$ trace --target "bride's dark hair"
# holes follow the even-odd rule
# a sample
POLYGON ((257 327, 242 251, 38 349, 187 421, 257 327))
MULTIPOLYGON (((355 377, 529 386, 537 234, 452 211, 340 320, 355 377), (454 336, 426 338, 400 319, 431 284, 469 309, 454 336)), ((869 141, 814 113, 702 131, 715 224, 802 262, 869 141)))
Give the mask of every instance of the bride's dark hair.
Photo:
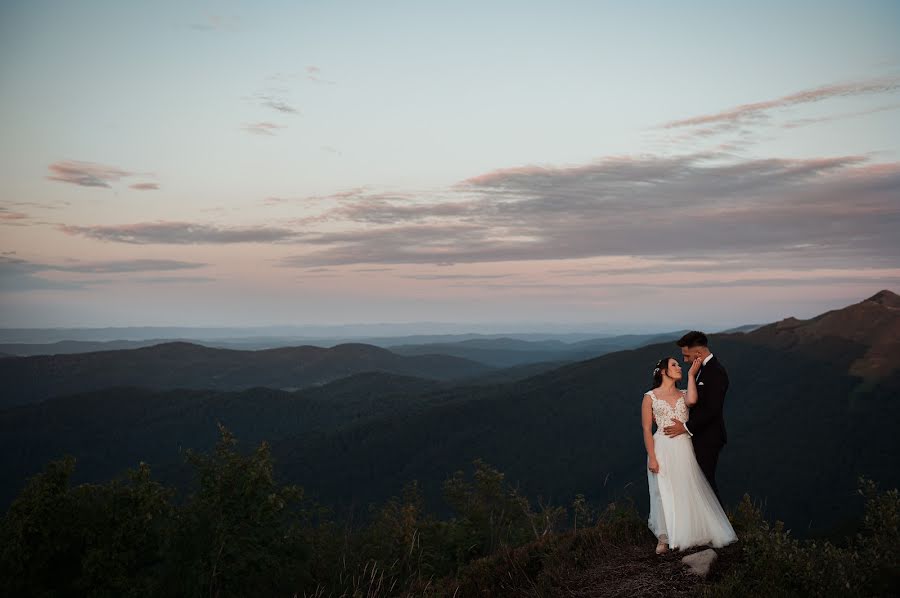
POLYGON ((653 378, 652 389, 655 389, 661 386, 663 378, 663 373, 668 367, 668 361, 673 357, 665 357, 657 362, 653 374, 653 378))

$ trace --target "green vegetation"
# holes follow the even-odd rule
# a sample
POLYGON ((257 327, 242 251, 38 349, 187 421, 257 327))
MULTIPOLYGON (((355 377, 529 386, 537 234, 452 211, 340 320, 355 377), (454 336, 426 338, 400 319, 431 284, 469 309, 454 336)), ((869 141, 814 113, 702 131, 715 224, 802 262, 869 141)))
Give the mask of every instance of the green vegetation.
POLYGON ((0 591, 3 595, 56 596, 294 596, 314 597, 638 595, 659 592, 668 595, 885 595, 898 586, 900 499, 896 490, 879 492, 870 480, 859 484, 867 508, 857 534, 843 543, 795 540, 779 523, 770 525, 747 496, 732 516, 742 542, 723 550, 713 577, 703 582, 684 573, 677 553, 661 558, 653 554, 654 541, 644 520, 627 500, 598 509, 578 495, 570 508, 531 501, 487 463, 475 459, 471 476, 459 470, 443 482, 443 496, 453 516, 442 520, 427 512, 418 483, 406 483, 401 495, 372 508, 366 522, 337 521, 329 510, 313 502, 300 487, 280 485, 275 479, 269 447, 264 443, 247 455, 239 450, 232 434, 220 426, 219 443, 210 453, 189 453, 188 460, 194 474, 192 490, 183 496, 153 480, 146 465, 106 484, 71 485, 75 459, 56 460, 31 479, 0 521, 0 591))
POLYGON ((897 489, 879 492, 874 482, 861 478, 859 492, 865 498, 865 513, 859 532, 842 547, 827 541, 801 541, 793 538, 780 522, 771 525, 762 518, 760 511, 746 495, 736 511, 735 520, 742 546, 742 559, 710 593, 714 596, 790 596, 803 595, 862 596, 891 595, 900 585, 900 535, 897 528, 900 523, 900 501, 897 489))

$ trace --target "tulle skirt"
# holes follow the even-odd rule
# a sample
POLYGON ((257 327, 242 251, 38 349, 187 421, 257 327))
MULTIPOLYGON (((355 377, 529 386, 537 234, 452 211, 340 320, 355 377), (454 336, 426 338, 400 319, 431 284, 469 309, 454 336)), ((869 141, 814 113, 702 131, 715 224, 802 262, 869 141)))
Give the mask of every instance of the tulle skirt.
POLYGON ((666 542, 673 549, 684 549, 695 546, 709 545, 713 547, 722 547, 738 540, 734 530, 697 462, 690 436, 685 434, 672 438, 658 432, 654 434, 655 452, 659 466, 659 474, 648 472, 650 500, 649 528, 662 541, 666 542))

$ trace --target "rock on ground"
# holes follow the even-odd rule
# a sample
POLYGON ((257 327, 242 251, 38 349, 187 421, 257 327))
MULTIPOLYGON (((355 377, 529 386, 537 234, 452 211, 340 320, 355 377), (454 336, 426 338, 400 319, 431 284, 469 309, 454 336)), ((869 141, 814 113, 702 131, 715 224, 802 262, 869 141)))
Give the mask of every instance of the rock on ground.
POLYGON ((713 564, 718 557, 716 551, 712 549, 707 549, 684 557, 680 560, 689 567, 689 572, 699 576, 702 578, 706 578, 713 564))

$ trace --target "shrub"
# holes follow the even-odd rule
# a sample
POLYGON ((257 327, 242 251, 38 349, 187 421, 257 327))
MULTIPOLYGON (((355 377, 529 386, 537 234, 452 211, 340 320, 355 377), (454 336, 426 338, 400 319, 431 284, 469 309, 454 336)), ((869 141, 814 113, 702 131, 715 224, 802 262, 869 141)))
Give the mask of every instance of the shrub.
POLYGON ((861 532, 842 549, 827 541, 800 541, 792 537, 780 521, 772 525, 763 519, 761 512, 746 495, 735 513, 735 527, 741 542, 742 557, 736 566, 717 584, 709 589, 709 594, 715 596, 777 596, 822 595, 859 596, 887 595, 900 584, 898 573, 898 519, 900 512, 897 489, 879 493, 873 482, 860 479, 860 493, 866 500, 866 511, 861 532))
POLYGON ((116 480, 104 485, 81 485, 74 488, 68 485, 76 463, 72 457, 50 463, 42 473, 31 479, 4 517, 0 529, 0 576, 4 581, 3 595, 143 596, 155 592, 164 560, 165 541, 173 526, 173 511, 170 503, 171 491, 150 479, 150 470, 144 463, 136 470, 128 473, 126 480, 116 480))
POLYGON ((309 552, 303 531, 303 490, 295 486, 280 486, 274 481, 271 455, 267 444, 263 443, 250 455, 244 456, 235 449, 236 441, 233 435, 220 425, 220 440, 212 454, 189 453, 188 460, 195 468, 199 486, 179 510, 177 526, 169 553, 171 565, 164 594, 232 596, 289 594, 310 581, 308 568, 309 552))

